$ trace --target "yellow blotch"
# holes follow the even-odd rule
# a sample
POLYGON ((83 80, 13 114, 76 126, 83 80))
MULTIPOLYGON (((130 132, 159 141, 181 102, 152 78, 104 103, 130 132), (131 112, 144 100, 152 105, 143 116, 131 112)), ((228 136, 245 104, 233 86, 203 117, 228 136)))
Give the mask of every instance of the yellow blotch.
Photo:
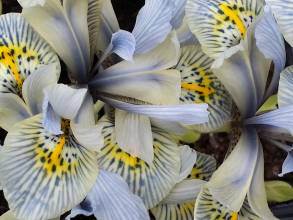
POLYGON ((24 51, 25 46, 21 46, 11 45, 7 46, 3 45, 4 46, 0 46, 0 63, 10 70, 13 75, 14 78, 17 83, 19 91, 21 91, 24 80, 25 80, 21 74, 18 65, 18 56, 21 56, 21 60, 34 57, 32 58, 36 59, 37 55, 37 53, 31 50, 26 50, 24 51))
POLYGON ((214 93, 214 90, 211 88, 204 86, 202 86, 197 83, 188 83, 184 82, 182 83, 181 84, 181 88, 185 89, 186 90, 197 92, 198 92, 202 93, 200 94, 204 96, 208 96, 213 93, 214 93))
POLYGON ((219 8, 223 11, 224 15, 230 18, 230 20, 235 22, 235 24, 240 32, 242 36, 244 36, 247 30, 245 25, 241 18, 240 19, 239 13, 242 13, 237 9, 232 9, 229 5, 225 3, 220 5, 219 8))
POLYGON ((231 220, 238 220, 238 213, 236 212, 232 212, 231 216, 231 220))

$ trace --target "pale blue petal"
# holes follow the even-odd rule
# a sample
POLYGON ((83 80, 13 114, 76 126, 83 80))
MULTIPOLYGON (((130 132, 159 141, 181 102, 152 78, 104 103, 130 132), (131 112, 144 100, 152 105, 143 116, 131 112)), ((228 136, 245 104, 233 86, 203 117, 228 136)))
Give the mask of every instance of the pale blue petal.
POLYGON ((279 29, 273 16, 270 8, 267 5, 264 9, 264 14, 256 26, 255 34, 256 42, 258 49, 264 54, 267 59, 273 60, 274 64, 274 70, 273 77, 271 81, 270 85, 266 92, 266 98, 276 92, 280 76, 280 72, 284 69, 286 60, 286 56, 285 45, 283 37, 279 30, 279 29))
POLYGON ((126 182, 118 175, 107 171, 101 170, 96 182, 94 186, 87 196, 87 200, 91 203, 95 217, 100 220, 150 220, 148 212, 141 199, 137 196, 132 193, 129 188, 126 182))
POLYGON ((280 78, 278 96, 278 105, 281 107, 293 104, 293 66, 289 66, 280 74, 280 78))
POLYGON ((132 33, 135 37, 136 41, 136 48, 135 53, 145 53, 151 50, 164 41, 165 39, 171 31, 172 27, 170 22, 171 22, 173 12, 174 8, 174 4, 173 1, 167 0, 145 0, 145 6, 138 12, 136 23, 132 33))
POLYGON ((293 172, 293 152, 292 149, 289 153, 288 151, 288 154, 284 162, 283 161, 282 170, 281 174, 278 175, 281 177, 282 177, 286 174, 293 172))

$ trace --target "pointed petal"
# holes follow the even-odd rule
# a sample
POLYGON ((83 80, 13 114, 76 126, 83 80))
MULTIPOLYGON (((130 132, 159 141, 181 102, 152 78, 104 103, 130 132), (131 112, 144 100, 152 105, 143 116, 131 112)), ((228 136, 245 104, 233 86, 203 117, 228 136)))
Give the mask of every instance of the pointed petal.
POLYGON ((88 13, 87 18, 89 35, 90 51, 90 55, 92 63, 93 61, 94 55, 97 53, 98 49, 98 42, 97 40, 99 36, 99 32, 101 24, 101 18, 102 14, 101 13, 103 5, 105 1, 103 0, 89 0, 88 5, 88 13))
POLYGON ((181 165, 180 174, 178 182, 180 182, 186 178, 191 172, 197 160, 197 152, 188 146, 186 145, 182 146, 180 146, 181 161, 181 165))
POLYGON ((0 93, 13 93, 22 97, 22 86, 25 79, 41 65, 54 64, 56 65, 56 72, 60 72, 60 64, 57 56, 52 49, 28 24, 20 14, 14 13, 9 13, 0 17, 0 49, 1 53, 0 66, 0 70, 1 74, 0 79, 0 93))
POLYGON ((271 126, 284 129, 289 133, 292 135, 293 133, 293 105, 288 105, 290 106, 285 106, 270 112, 257 116, 248 119, 244 122, 247 124, 262 125, 266 130, 266 127, 270 127, 271 126))
POLYGON ((293 46, 293 30, 292 21, 293 23, 292 16, 293 3, 292 1, 284 0, 266 0, 266 2, 271 8, 275 18, 284 37, 287 42, 292 46, 293 46))
POLYGON ((116 108, 121 109, 125 111, 134 113, 147 116, 154 119, 159 119, 165 121, 182 123, 188 125, 197 124, 207 122, 208 118, 207 104, 196 104, 174 105, 151 105, 129 104, 129 103, 110 98, 104 98, 106 102, 116 108))
POLYGON ((243 39, 248 28, 253 22, 261 11, 264 1, 262 0, 245 0, 241 1, 233 0, 227 0, 223 1, 215 0, 208 1, 204 0, 187 0, 186 11, 186 15, 189 26, 191 30, 201 44, 204 52, 209 56, 213 58, 217 57, 227 50, 227 49, 239 44, 240 40, 243 39))
POLYGON ((243 129, 241 137, 237 144, 235 148, 221 166, 215 172, 211 178, 207 186, 209 190, 215 199, 225 206, 231 210, 238 212, 243 204, 247 193, 249 189, 254 172, 255 167, 257 158, 257 153, 261 146, 256 131, 250 128, 248 129, 243 129))
POLYGON ((138 220, 136 219, 145 220, 150 220, 148 212, 141 199, 130 191, 128 186, 126 182, 118 175, 110 172, 101 170, 95 185, 88 195, 86 200, 90 201, 95 217, 100 220, 138 220))
POLYGON ((44 94, 43 92, 44 88, 48 86, 53 84, 57 84, 60 74, 57 70, 55 64, 50 64, 48 65, 43 65, 41 66, 29 76, 28 77, 24 82, 22 90, 23 97, 25 102, 29 107, 33 115, 34 115, 38 114, 42 112, 42 103, 44 98, 44 94))
POLYGON ((102 8, 101 13, 101 22, 98 34, 97 41, 97 51, 95 52, 104 52, 110 43, 112 34, 116 32, 120 29, 119 26, 118 21, 116 16, 112 5, 111 0, 103 0, 102 8))
POLYGON ((225 54, 217 59, 214 63, 212 67, 215 74, 223 84, 232 97, 243 117, 253 116, 263 102, 265 89, 271 62, 271 60, 267 60, 257 47, 253 33, 250 28, 247 33, 247 38, 238 45, 227 50, 225 54))
POLYGON ((272 213, 268 205, 265 188, 264 177, 264 160, 262 148, 258 151, 257 161, 254 173, 249 191, 247 196, 249 205, 254 212, 255 213, 263 219, 277 220, 272 213))
POLYGON ((180 154, 178 146, 173 142, 171 137, 166 133, 161 131, 153 132, 154 144, 154 158, 153 163, 149 165, 138 158, 130 156, 130 155, 120 149, 117 144, 115 136, 114 127, 108 120, 104 119, 100 121, 104 128, 102 132, 104 137, 104 147, 99 155, 98 164, 105 170, 119 174, 128 184, 132 192, 142 198, 143 201, 147 208, 151 208, 158 204, 170 191, 177 182, 180 170, 180 154))
POLYGON ((47 100, 53 108, 55 112, 63 118, 73 120, 77 115, 85 98, 87 93, 87 89, 86 88, 82 89, 75 89, 63 84, 57 84, 55 85, 51 85, 45 88, 44 92, 47 100))
POLYGON ((51 45, 64 62, 65 62, 71 73, 71 78, 80 82, 83 83, 87 82, 87 75, 90 64, 90 57, 87 19, 88 1, 66 0, 64 3, 64 9, 59 1, 47 1, 43 7, 39 6, 24 9, 22 13, 24 16, 38 33, 51 45))
POLYGON ((264 14, 258 23, 256 27, 255 33, 256 41, 257 46, 267 59, 273 60, 274 64, 274 73, 269 87, 267 90, 266 95, 269 96, 276 92, 280 76, 280 72, 284 69, 286 60, 286 56, 285 45, 283 37, 279 30, 279 29, 273 16, 271 10, 267 5, 264 9, 264 14))
POLYGON ((293 66, 289 66, 280 74, 280 78, 278 96, 278 105, 281 107, 293 104, 293 98, 292 100, 293 92, 293 66))
POLYGON ((31 114, 27 106, 20 97, 14 94, 10 93, 0 93, 0 126, 7 131, 9 131, 14 124, 25 119, 30 117, 32 115, 31 114))
POLYGON ((174 8, 173 1, 165 0, 147 0, 143 8, 138 12, 136 23, 132 33, 133 33, 137 43, 136 46, 136 53, 146 53, 155 48, 158 44, 162 43, 171 31, 172 27, 170 23, 172 18, 173 8, 174 8))
POLYGON ((17 0, 19 4, 20 4, 22 8, 26 8, 35 6, 39 5, 43 6, 44 5, 46 0, 17 0))
POLYGON ((124 151, 130 154, 131 156, 140 158, 149 164, 152 164, 154 155, 153 150, 153 141, 151 125, 150 120, 148 117, 134 113, 129 113, 121 110, 115 109, 115 126, 116 140, 120 148, 124 151))
POLYGON ((193 127, 200 132, 207 132, 219 129, 220 128, 231 119, 232 105, 232 99, 226 90, 223 85, 211 70, 211 67, 213 60, 203 53, 201 49, 199 44, 195 44, 197 45, 183 47, 181 50, 181 56, 179 61, 176 67, 176 69, 180 71, 181 77, 181 94, 180 101, 185 104, 198 103, 207 103, 209 106, 208 111, 210 112, 209 117, 209 122, 199 125, 193 127))
POLYGON ((42 126, 42 116, 38 115, 19 123, 8 133, 0 157, 0 165, 1 183, 3 184, 4 194, 8 202, 11 209, 17 218, 34 220, 55 218, 74 207, 83 200, 94 184, 98 173, 96 153, 90 151, 78 144, 74 138, 70 133, 56 136, 46 132, 42 126))

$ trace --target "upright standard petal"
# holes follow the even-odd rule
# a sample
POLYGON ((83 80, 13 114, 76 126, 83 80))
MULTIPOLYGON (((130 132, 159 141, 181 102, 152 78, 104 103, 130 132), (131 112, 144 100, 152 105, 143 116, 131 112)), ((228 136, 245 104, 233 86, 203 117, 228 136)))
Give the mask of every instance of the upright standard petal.
POLYGON ((136 48, 135 53, 144 53, 148 52, 164 41, 165 39, 171 31, 172 27, 170 22, 171 22, 173 12, 174 8, 174 4, 173 1, 167 0, 145 0, 145 6, 138 12, 136 23, 134 28, 132 32, 136 40, 136 48))
POLYGON ((183 181, 178 184, 176 184, 168 196, 157 206, 151 209, 152 214, 155 216, 156 220, 194 220, 194 208, 195 200, 204 183, 209 179, 216 168, 216 160, 212 157, 208 155, 197 152, 198 155, 196 163, 193 168, 188 177, 183 181))
POLYGON ((264 4, 264 0, 245 0, 241 1, 233 0, 213 0, 209 1, 203 0, 187 0, 186 11, 187 20, 191 30, 199 41, 201 43, 203 51, 209 56, 213 58, 216 58, 228 49, 240 43, 241 39, 245 38, 246 31, 260 13, 264 4))
POLYGON ((126 182, 118 175, 107 171, 101 170, 94 186, 88 195, 86 199, 90 202, 93 210, 93 213, 97 219, 102 220, 149 220, 150 218, 147 210, 142 200, 138 196, 133 194, 130 190, 126 182))
POLYGON ((112 5, 111 0, 103 0, 102 4, 101 15, 101 23, 99 27, 98 36, 96 40, 97 40, 97 53, 104 52, 110 43, 112 34, 116 32, 120 29, 119 24, 112 5))
POLYGON ((284 36, 285 40, 292 46, 293 46, 293 19, 292 21, 293 15, 293 2, 289 0, 266 0, 266 3, 271 7, 272 11, 281 31, 284 36))
POLYGON ((82 105, 87 93, 87 89, 85 88, 72 88, 64 84, 54 84, 56 85, 51 85, 46 87, 44 91, 46 97, 45 101, 49 102, 50 104, 53 108, 56 113, 66 119, 68 119, 73 120, 77 115, 82 105))
POLYGON ((50 44, 61 58, 66 64, 70 71, 72 80, 82 83, 86 83, 88 79, 87 73, 88 74, 90 66, 90 55, 89 42, 87 18, 88 6, 88 1, 66 0, 64 2, 64 8, 58 0, 51 0, 46 2, 44 6, 38 6, 30 8, 25 8, 22 13, 24 16, 38 33, 50 44))
POLYGON ((187 104, 196 103, 207 103, 209 106, 208 111, 210 112, 209 117, 209 121, 203 124, 194 126, 195 129, 201 132, 206 132, 215 130, 220 128, 231 119, 232 105, 232 99, 222 84, 214 74, 211 70, 211 67, 213 60, 203 53, 201 49, 199 44, 192 46, 186 46, 181 49, 181 56, 179 61, 175 68, 180 71, 181 77, 181 95, 180 99, 181 103, 187 104))
POLYGON ((182 181, 183 180, 190 174, 197 160, 197 152, 188 146, 186 145, 182 146, 180 146, 181 160, 181 165, 180 174, 178 182, 182 181))
POLYGON ((58 71, 60 71, 60 64, 57 56, 49 45, 33 30, 20 14, 12 13, 0 16, 0 49, 1 53, 0 60, 0 93, 13 93, 22 97, 22 89, 23 83, 28 76, 41 65, 51 64, 55 64, 58 71))
POLYGON ((277 89, 281 71, 284 69, 286 61, 286 56, 285 45, 283 37, 280 31, 272 14, 271 10, 268 6, 264 6, 264 15, 260 19, 256 26, 255 34, 256 42, 258 49, 264 54, 267 59, 273 60, 274 64, 274 72, 269 87, 266 92, 266 97, 272 96, 277 89))
POLYGON ((147 208, 151 208, 158 204, 170 191, 177 181, 180 173, 180 156, 179 147, 173 142, 171 137, 166 133, 161 131, 153 132, 154 144, 153 143, 154 151, 154 158, 153 163, 149 165, 142 160, 136 157, 133 157, 119 148, 115 139, 114 125, 104 118, 99 123, 103 125, 104 146, 99 155, 98 164, 104 169, 111 172, 119 174, 128 184, 132 192, 142 198, 143 201, 147 208))
POLYGON ((220 57, 214 62, 212 67, 215 74, 223 84, 232 97, 243 117, 253 116, 259 107, 263 104, 266 85, 271 64, 271 60, 265 58, 264 56, 257 47, 254 35, 254 28, 247 30, 247 37, 238 45, 232 48, 228 49, 224 55, 220 57))
POLYGON ((117 109, 115 111, 115 128, 116 140, 119 147, 124 151, 130 154, 131 156, 140 158, 146 162, 150 165, 152 164, 154 155, 153 148, 153 139, 151 126, 150 119, 146 116, 117 109))
POLYGON ((277 219, 272 213, 268 205, 265 187, 264 178, 264 160, 263 151, 261 147, 258 152, 257 161, 254 173, 249 191, 247 196, 249 204, 254 213, 255 213, 260 217, 263 219, 277 220, 277 219))
POLYGON ((29 76, 28 77, 24 82, 22 90, 23 98, 25 102, 29 107, 32 114, 34 115, 38 114, 42 112, 42 105, 44 98, 44 90, 47 86, 57 84, 57 83, 59 79, 60 73, 56 68, 55 64, 50 64, 48 65, 42 65, 29 76))
POLYGON ((235 147, 235 148, 224 162, 217 170, 213 175, 207 186, 210 192, 214 198, 222 204, 229 209, 233 211, 238 212, 242 206, 251 184, 256 164, 258 152, 261 147, 259 139, 256 132, 253 128, 244 128, 241 135, 240 139, 235 147))
POLYGON ((74 137, 71 135, 68 124, 64 123, 62 135, 52 135, 46 132, 42 125, 42 116, 38 115, 19 123, 9 132, 0 155, 0 167, 1 181, 5 196, 13 213, 18 219, 43 220, 58 217, 63 213, 74 207, 82 201, 95 183, 98 173, 96 153, 90 151, 78 144, 74 137))
POLYGON ((278 94, 278 105, 281 107, 291 105, 293 105, 293 98, 292 100, 293 94, 293 66, 288 66, 280 75, 279 87, 278 94))
POLYGON ((103 0, 89 0, 88 5, 88 17, 87 15, 88 25, 89 36, 90 50, 91 62, 93 62, 94 56, 97 53, 98 49, 98 42, 97 40, 99 36, 99 33, 101 24, 102 8, 105 1, 103 0))

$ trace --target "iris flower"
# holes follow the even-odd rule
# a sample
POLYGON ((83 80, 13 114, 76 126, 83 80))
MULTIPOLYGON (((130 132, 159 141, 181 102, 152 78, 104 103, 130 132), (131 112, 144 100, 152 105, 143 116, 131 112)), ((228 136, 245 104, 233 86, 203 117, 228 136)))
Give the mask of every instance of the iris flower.
MULTIPOLYGON (((94 100, 101 100, 116 108, 115 115, 115 128, 117 135, 117 140, 122 149, 131 154, 151 163, 153 156, 150 118, 160 119, 170 121, 180 121, 184 124, 193 124, 202 123, 207 120, 206 104, 179 105, 180 87, 180 76, 177 70, 167 70, 176 64, 179 54, 179 44, 176 36, 172 32, 171 19, 174 12, 172 6, 177 1, 164 1, 160 2, 153 0, 148 1, 138 14, 137 21, 132 33, 120 30, 113 12, 108 20, 100 16, 99 12, 90 9, 89 12, 96 13, 96 18, 90 14, 87 18, 87 3, 72 3, 72 1, 64 1, 63 8, 57 0, 45 2, 43 6, 24 8, 23 15, 40 35, 48 42, 67 65, 70 78, 77 87, 88 86, 94 100), (88 20, 92 18, 97 21, 101 20, 101 33, 116 31, 113 35, 92 37, 93 35, 84 29, 88 20), (104 68, 102 64, 114 51, 126 61, 117 61, 112 66, 104 68), (160 3, 169 9, 162 13, 153 9, 160 3), (97 51, 102 52, 97 63, 92 65, 93 56, 97 51), (76 8, 83 8, 83 12, 78 14, 78 23, 73 13, 76 8), (55 31, 48 32, 48 28, 55 31), (59 33, 57 37, 53 32, 59 33), (36 15, 40 19, 35 19, 36 15), (64 40, 60 40, 60 35, 64 40)), ((107 14, 111 9, 109 1, 93 1, 102 8, 107 14)), ((95 27, 89 27, 89 31, 97 32, 99 25, 95 27)), ((89 24, 95 23, 89 20, 89 24)))
POLYGON ((264 2, 251 0, 239 1, 228 1, 224 0, 202 1, 188 0, 186 8, 186 14, 189 27, 201 44, 203 51, 210 57, 215 59, 212 65, 213 72, 223 84, 233 99, 239 111, 231 120, 232 130, 239 132, 239 136, 235 141, 234 148, 220 167, 215 172, 198 197, 195 210, 195 219, 220 218, 228 219, 247 218, 246 214, 241 210, 246 207, 250 207, 255 216, 265 219, 275 219, 268 207, 265 193, 263 172, 264 166, 261 140, 266 139, 265 133, 269 131, 277 133, 282 131, 290 134, 291 118, 289 108, 282 108, 266 113, 256 113, 265 101, 269 97, 277 90, 280 73, 285 64, 285 52, 283 39, 269 8, 264 6, 264 2), (267 79, 272 60, 274 64, 272 80, 267 79), (288 123, 282 122, 285 117, 288 123), (279 128, 272 130, 272 126, 279 128))

